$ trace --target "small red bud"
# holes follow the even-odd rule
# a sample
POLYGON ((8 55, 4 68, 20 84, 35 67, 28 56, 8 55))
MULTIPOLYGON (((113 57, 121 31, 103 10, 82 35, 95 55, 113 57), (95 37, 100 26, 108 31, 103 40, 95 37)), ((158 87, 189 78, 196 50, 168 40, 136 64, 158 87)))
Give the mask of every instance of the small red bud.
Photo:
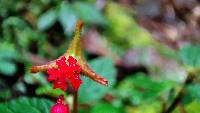
POLYGON ((58 99, 56 104, 51 107, 51 113, 70 113, 69 108, 69 106, 68 105, 63 103, 64 97, 62 96, 61 95, 58 99))

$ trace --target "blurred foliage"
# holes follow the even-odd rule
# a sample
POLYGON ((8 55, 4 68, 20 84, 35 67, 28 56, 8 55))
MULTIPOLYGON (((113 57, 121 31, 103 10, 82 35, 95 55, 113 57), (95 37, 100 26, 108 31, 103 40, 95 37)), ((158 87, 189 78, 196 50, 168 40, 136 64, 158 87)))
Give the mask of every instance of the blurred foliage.
POLYGON ((90 66, 94 69, 95 72, 101 75, 101 76, 106 78, 109 82, 109 86, 106 87, 96 83, 90 79, 85 77, 82 78, 83 81, 85 81, 81 87, 80 86, 79 93, 80 102, 86 102, 84 103, 97 101, 99 100, 108 93, 115 84, 116 82, 116 68, 115 70, 114 65, 111 59, 107 58, 99 58, 94 60, 93 59, 90 63, 89 61, 90 66))
POLYGON ((130 103, 134 105, 138 105, 142 103, 146 103, 151 102, 160 96, 164 94, 172 88, 172 83, 168 81, 160 82, 162 81, 154 81, 150 79, 147 75, 141 73, 137 73, 139 74, 133 75, 127 78, 120 83, 117 88, 117 93, 120 99, 121 98, 126 99, 130 101, 130 103))
POLYGON ((132 18, 133 14, 129 10, 124 8, 117 4, 113 3, 108 3, 106 9, 106 15, 108 19, 110 24, 111 24, 108 30, 106 31, 105 31, 109 38, 112 42, 122 46, 124 48, 129 48, 135 46, 146 46, 150 44, 151 44, 151 36, 148 32, 138 25, 134 19, 132 18))
POLYGON ((198 68, 199 66, 200 68, 200 46, 196 45, 197 46, 193 45, 189 45, 184 47, 182 48, 181 48, 180 52, 180 56, 183 63, 190 66, 198 68))
MULTIPOLYGON (((200 64, 199 28, 195 26, 199 26, 197 16, 192 14, 199 8, 191 4, 199 4, 193 1, 175 0, 175 4, 165 3, 158 0, 138 0, 134 1, 130 0, 76 0, 78 1, 68 0, 64 1, 60 0, 34 0, 30 1, 24 0, 0 0, 0 102, 0 113, 48 113, 52 104, 51 99, 63 94, 70 100, 71 94, 62 91, 58 89, 53 89, 50 83, 46 79, 48 75, 44 73, 31 74, 29 71, 30 65, 43 64, 63 54, 68 46, 73 35, 75 24, 77 20, 82 19, 85 23, 83 34, 83 43, 86 50, 84 53, 92 69, 109 81, 109 86, 103 86, 83 76, 82 77, 83 83, 79 91, 80 113, 159 113, 167 106, 169 106, 183 85, 189 70, 199 70, 200 64), (185 10, 179 10, 184 8, 191 11, 191 13, 185 12, 185 10), (40 99, 41 96, 47 99, 40 99), (170 9, 177 9, 172 11, 170 9)), ((176 108, 173 113, 195 113, 199 113, 200 97, 200 78, 196 76, 194 82, 185 87, 185 94, 180 104, 176 108)), ((68 101, 71 106, 72 101, 68 101)))

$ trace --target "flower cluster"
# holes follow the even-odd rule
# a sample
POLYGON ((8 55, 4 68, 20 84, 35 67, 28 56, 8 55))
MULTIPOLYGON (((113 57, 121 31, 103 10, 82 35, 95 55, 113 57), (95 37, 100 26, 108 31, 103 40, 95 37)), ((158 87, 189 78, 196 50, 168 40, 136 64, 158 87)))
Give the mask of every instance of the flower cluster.
POLYGON ((62 94, 60 97, 59 95, 59 97, 56 104, 55 105, 51 107, 51 113, 70 113, 68 104, 64 104, 63 100, 64 102, 64 98, 62 94))
POLYGON ((61 56, 57 61, 56 59, 57 70, 56 68, 52 68, 48 69, 47 73, 49 74, 48 81, 53 81, 53 87, 55 88, 59 88, 63 90, 66 90, 67 86, 67 82, 69 82, 73 87, 76 92, 82 83, 82 80, 80 78, 80 74, 82 70, 79 64, 77 64, 77 60, 71 56, 68 57, 67 61, 66 63, 66 58, 65 56, 61 56))

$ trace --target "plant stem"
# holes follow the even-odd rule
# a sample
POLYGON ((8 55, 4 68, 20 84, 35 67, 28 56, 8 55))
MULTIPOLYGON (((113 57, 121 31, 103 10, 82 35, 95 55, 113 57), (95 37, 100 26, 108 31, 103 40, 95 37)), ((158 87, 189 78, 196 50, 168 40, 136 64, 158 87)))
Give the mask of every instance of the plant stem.
POLYGON ((183 86, 176 97, 175 98, 171 104, 163 113, 172 113, 172 112, 178 105, 182 100, 185 94, 185 90, 187 86, 193 82, 195 76, 194 73, 190 73, 188 74, 183 86))
POLYGON ((73 113, 78 113, 78 91, 75 91, 73 99, 73 113))

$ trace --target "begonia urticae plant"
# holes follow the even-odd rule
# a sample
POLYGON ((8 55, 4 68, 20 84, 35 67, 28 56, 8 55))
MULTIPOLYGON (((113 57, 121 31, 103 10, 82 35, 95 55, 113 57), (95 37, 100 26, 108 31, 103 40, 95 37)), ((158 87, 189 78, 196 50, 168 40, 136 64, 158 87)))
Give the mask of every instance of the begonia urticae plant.
MULTIPOLYGON (((38 66, 34 66, 31 68, 31 72, 33 73, 42 72, 46 72, 49 74, 48 81, 52 81, 53 83, 53 87, 56 88, 60 88, 60 89, 65 91, 70 83, 71 87, 72 86, 75 92, 74 100, 76 104, 74 104, 74 112, 77 113, 77 92, 79 88, 82 83, 82 81, 80 77, 80 75, 82 75, 86 76, 99 83, 103 85, 107 85, 108 83, 108 81, 104 78, 100 76, 92 70, 87 62, 84 57, 82 52, 83 52, 82 46, 81 35, 81 30, 83 26, 83 21, 79 20, 77 23, 75 31, 75 35, 73 38, 72 42, 71 42, 69 47, 65 53, 57 59, 46 64, 38 66)), ((63 99, 59 98, 57 103, 52 108, 52 112, 50 113, 64 113, 62 112, 56 112, 53 110, 58 108, 56 107, 59 106, 58 109, 68 109, 66 108, 65 108, 61 101, 63 99)))

